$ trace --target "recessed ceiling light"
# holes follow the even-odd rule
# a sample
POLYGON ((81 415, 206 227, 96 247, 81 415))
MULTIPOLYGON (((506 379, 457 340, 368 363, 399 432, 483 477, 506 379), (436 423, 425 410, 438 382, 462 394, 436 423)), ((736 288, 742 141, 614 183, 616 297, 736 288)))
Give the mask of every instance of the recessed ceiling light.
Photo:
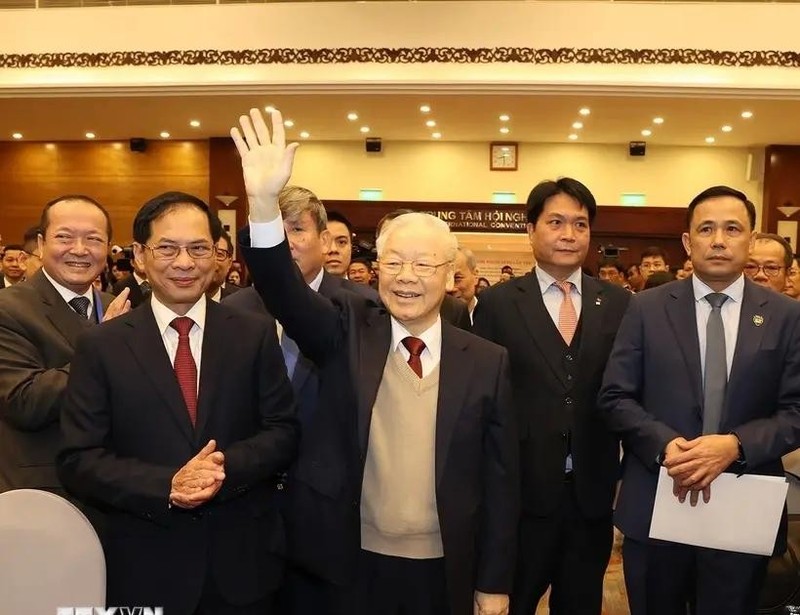
POLYGON ((583 128, 583 126, 584 126, 582 122, 577 121, 572 124, 573 129, 574 129, 578 130, 583 128))
POLYGON ((435 139, 440 139, 442 135, 440 132, 434 132, 430 135, 435 139))
POLYGON ((709 144, 713 144, 715 142, 715 138, 712 136, 710 136, 705 138, 705 142, 709 144))
POLYGON ((429 105, 425 104, 424 104, 420 106, 419 110, 423 113, 428 113, 431 111, 431 107, 429 105))
POLYGON ((276 109, 274 106, 270 105, 269 105, 264 108, 266 112, 270 114, 277 110, 276 109))
POLYGON ((584 107, 579 110, 579 114, 584 117, 590 115, 591 111, 588 107, 584 107))
POLYGON ((578 139, 578 135, 574 133, 568 135, 568 139, 572 140, 576 140, 578 139))
POLYGON ((190 122, 190 126, 196 128, 200 127, 201 124, 200 121, 196 120, 191 120, 190 122))
POLYGON ((284 126, 288 128, 292 128, 294 125, 294 121, 290 119, 288 119, 284 121, 284 126))
POLYGON ((351 113, 348 113, 347 118, 350 121, 354 121, 358 120, 359 117, 357 113, 353 112, 349 112, 351 113))
POLYGON ((502 122, 507 122, 510 120, 510 116, 506 114, 503 114, 499 116, 499 120, 502 122))
POLYGON ((308 139, 310 137, 310 133, 306 131, 302 131, 301 133, 300 131, 300 137, 304 139, 308 139))
POLYGON ((504 126, 499 129, 500 133, 504 134, 508 134, 510 131, 510 129, 509 128, 504 126))
POLYGON ((641 135, 645 137, 648 137, 652 135, 652 131, 648 129, 645 129, 641 131, 641 135))
POLYGON ((741 117, 745 119, 749 119, 753 117, 753 112, 749 111, 745 111, 741 113, 741 117))
POLYGON ((94 139, 96 136, 97 135, 93 132, 87 132, 86 131, 85 136, 87 139, 94 139))
POLYGON ((664 122, 664 118, 662 117, 656 117, 652 120, 654 124, 659 125, 663 124, 664 122))
POLYGON ((436 126, 436 121, 432 120, 428 120, 427 122, 426 120, 426 126, 431 128, 436 126))
POLYGON ((166 139, 170 137, 170 133, 166 131, 162 131, 160 134, 160 137, 166 139))
POLYGON ((18 140, 23 138, 23 134, 18 132, 16 132, 12 134, 12 138, 18 140))
POLYGON ((729 133, 733 130, 732 126, 728 125, 724 125, 721 127, 721 131, 725 133, 729 133))
POLYGON ((370 128, 367 126, 364 126, 360 127, 360 132, 363 133, 368 133, 370 132, 370 128))

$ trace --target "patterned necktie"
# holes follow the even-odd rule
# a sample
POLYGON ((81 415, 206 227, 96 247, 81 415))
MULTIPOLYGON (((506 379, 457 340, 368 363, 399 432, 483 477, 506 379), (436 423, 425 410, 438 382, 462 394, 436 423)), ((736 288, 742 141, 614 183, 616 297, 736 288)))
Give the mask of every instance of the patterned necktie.
POLYGON ((148 281, 146 280, 139 284, 140 291, 141 289, 142 294, 145 298, 149 296, 151 292, 151 287, 148 281))
POLYGON ((87 297, 83 296, 78 296, 80 297, 75 297, 68 302, 72 309, 81 316, 85 319, 88 319, 88 314, 91 301, 87 297))
POLYGON ((407 337, 402 340, 402 343, 409 352, 410 354, 408 361, 408 364, 418 377, 422 379, 422 366, 420 357, 425 348, 425 344, 421 339, 414 337, 407 337))
POLYGON ((706 333, 706 344, 704 366, 703 434, 715 434, 719 431, 727 384, 727 366, 725 334, 721 313, 722 306, 729 297, 722 293, 710 293, 704 297, 712 307, 707 324, 706 333))
POLYGON ((577 326, 577 314, 571 296, 572 283, 568 281, 557 281, 553 284, 563 293, 563 299, 559 310, 558 329, 567 345, 570 345, 574 336, 577 326))
POLYGON ((190 317, 180 317, 173 320, 170 326, 178 332, 179 340, 174 363, 174 368, 192 425, 196 425, 197 403, 197 367, 191 352, 189 333, 195 323, 190 317))

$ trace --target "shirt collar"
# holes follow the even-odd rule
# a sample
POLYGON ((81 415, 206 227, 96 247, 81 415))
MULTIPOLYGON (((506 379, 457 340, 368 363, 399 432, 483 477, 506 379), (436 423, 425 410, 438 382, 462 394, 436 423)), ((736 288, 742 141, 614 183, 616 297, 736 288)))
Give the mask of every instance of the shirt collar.
POLYGON ((396 318, 391 316, 392 342, 391 347, 392 351, 396 351, 399 347, 405 337, 417 337, 423 341, 433 357, 437 357, 441 356, 442 333, 441 317, 437 317, 436 322, 430 327, 419 335, 413 336, 396 318))
POLYGON ((210 298, 213 301, 219 303, 221 300, 222 291, 222 287, 219 287, 216 291, 210 298))
MULTIPOLYGON (((552 276, 540 267, 536 267, 534 270, 538 280, 542 294, 544 294, 557 280, 552 276)), ((579 295, 582 294, 582 272, 580 268, 578 268, 565 280, 572 283, 579 295)))
MULTIPOLYGON (((727 287, 720 292, 727 295, 730 299, 738 303, 742 302, 745 283, 744 282, 744 275, 742 274, 733 282, 727 287)), ((708 294, 717 292, 712 289, 696 275, 691 275, 695 301, 699 302, 708 294)))
POLYGON ((142 283, 146 281, 145 279, 141 277, 134 271, 132 274, 137 285, 140 287, 142 283))
MULTIPOLYGON (((150 303, 160 334, 163 336, 174 319, 181 316, 176 313, 159 301, 155 294, 151 295, 150 303)), ((191 318, 202 332, 205 323, 207 306, 205 293, 200 298, 184 316, 191 318)))
POLYGON ((310 287, 316 292, 319 292, 319 290, 324 273, 324 268, 321 268, 317 276, 307 285, 310 287))
POLYGON ((93 287, 91 284, 85 293, 79 294, 55 281, 43 266, 42 268, 42 272, 47 279, 54 287, 59 294, 67 303, 77 297, 85 297, 89 299, 90 303, 90 313, 94 307, 94 298, 93 287))

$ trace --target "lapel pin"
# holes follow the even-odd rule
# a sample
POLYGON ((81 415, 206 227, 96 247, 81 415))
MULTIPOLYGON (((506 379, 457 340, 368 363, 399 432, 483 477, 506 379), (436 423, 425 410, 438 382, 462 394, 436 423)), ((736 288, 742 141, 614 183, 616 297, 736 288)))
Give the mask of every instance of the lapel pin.
POLYGON ((755 315, 754 315, 752 320, 754 325, 758 327, 762 326, 764 322, 764 318, 761 314, 757 314, 755 315))
POLYGON ((598 296, 596 299, 595 304, 596 306, 600 306, 602 303, 602 298, 598 296))

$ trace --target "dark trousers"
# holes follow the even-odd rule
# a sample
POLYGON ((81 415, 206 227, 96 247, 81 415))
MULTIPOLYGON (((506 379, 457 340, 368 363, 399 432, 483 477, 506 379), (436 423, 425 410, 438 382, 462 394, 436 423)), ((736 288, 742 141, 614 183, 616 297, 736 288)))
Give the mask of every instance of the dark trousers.
POLYGON ((519 545, 516 574, 510 609, 511 615, 529 615, 535 612, 537 604, 550 585, 551 589, 549 605, 551 615, 600 615, 602 606, 603 580, 610 556, 613 540, 613 529, 610 509, 608 517, 588 520, 583 517, 578 506, 572 481, 565 477, 560 506, 555 514, 543 518, 523 514, 519 528, 519 545))
POLYGON ((288 569, 285 584, 280 590, 276 615, 448 615, 444 559, 419 560, 388 556, 361 550, 355 584, 346 587, 335 585, 293 566, 288 569))
POLYGON ((280 611, 274 608, 275 594, 271 593, 257 602, 245 605, 235 605, 228 602, 221 596, 210 574, 206 577, 200 602, 192 615, 281 615, 280 611))
POLYGON ((735 553, 672 543, 645 543, 626 538, 623 545, 623 565, 631 615, 685 615, 688 605, 693 605, 692 612, 696 615, 753 615, 757 609, 759 593, 765 578, 768 560, 765 556, 735 553))

